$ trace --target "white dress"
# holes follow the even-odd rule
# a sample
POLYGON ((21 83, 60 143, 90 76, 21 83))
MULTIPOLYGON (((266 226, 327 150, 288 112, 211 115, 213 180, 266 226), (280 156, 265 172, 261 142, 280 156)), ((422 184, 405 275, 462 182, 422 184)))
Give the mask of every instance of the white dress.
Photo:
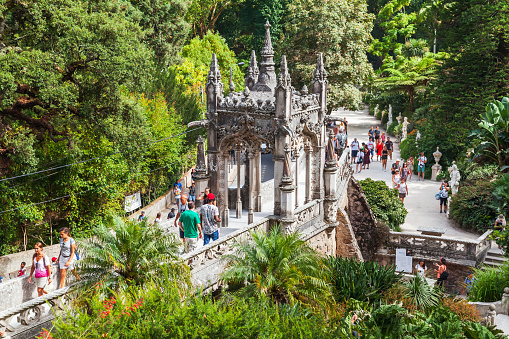
POLYGON ((427 268, 426 265, 424 268, 422 267, 418 264, 415 267, 416 271, 417 269, 417 274, 420 275, 418 276, 424 279, 425 277, 425 272, 427 268))

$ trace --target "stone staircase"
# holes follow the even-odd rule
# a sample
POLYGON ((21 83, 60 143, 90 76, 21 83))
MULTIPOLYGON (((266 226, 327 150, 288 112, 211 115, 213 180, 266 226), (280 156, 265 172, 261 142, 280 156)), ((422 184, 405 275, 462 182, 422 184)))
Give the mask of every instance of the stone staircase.
POLYGON ((500 266, 509 259, 505 257, 503 252, 499 249, 498 249, 497 245, 493 242, 492 247, 487 253, 484 263, 485 266, 496 267, 500 266))

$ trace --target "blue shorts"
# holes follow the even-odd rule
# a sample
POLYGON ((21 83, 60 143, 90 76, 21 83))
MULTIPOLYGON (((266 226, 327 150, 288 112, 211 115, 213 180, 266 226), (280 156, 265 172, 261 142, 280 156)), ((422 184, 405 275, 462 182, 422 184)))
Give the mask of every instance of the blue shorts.
POLYGON ((194 195, 190 195, 188 199, 190 201, 196 201, 196 196, 194 195))
POLYGON ((184 233, 184 232, 179 226, 179 234, 181 239, 184 239, 185 238, 184 233))
POLYGON ((353 150, 351 152, 353 153, 350 155, 354 158, 357 157, 358 151, 359 150, 353 150))
POLYGON ((418 172, 423 172, 424 174, 425 170, 425 165, 418 165, 417 173, 418 172))
POLYGON ((205 234, 204 232, 203 236, 204 242, 204 246, 206 245, 210 242, 211 238, 213 242, 214 241, 218 240, 219 236, 219 232, 217 229, 214 233, 210 234, 205 234))

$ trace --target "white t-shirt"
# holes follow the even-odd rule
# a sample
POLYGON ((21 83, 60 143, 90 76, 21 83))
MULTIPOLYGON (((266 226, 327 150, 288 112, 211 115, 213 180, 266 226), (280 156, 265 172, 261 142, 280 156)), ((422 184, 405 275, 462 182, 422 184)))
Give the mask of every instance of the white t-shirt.
POLYGON ((370 141, 366 144, 368 145, 368 149, 371 150, 374 148, 374 142, 372 141, 370 141))
POLYGON ((47 255, 43 255, 43 256, 38 262, 36 257, 33 259, 34 265, 35 270, 45 270, 47 265, 48 266, 52 266, 52 262, 47 255), (44 262, 46 265, 45 267, 44 262))
POLYGON ((427 269, 426 265, 424 268, 422 267, 418 264, 415 267, 416 271, 417 269, 417 274, 420 276, 418 277, 425 278, 425 272, 427 269))
POLYGON ((406 189, 407 185, 406 183, 400 183, 399 186, 399 193, 406 193, 406 189))
POLYGON ((358 151, 359 149, 359 142, 357 141, 353 141, 351 144, 351 150, 354 151, 358 151))
POLYGON ((418 164, 419 166, 423 166, 425 165, 425 161, 427 161, 427 158, 424 156, 419 156, 418 160, 418 164))
POLYGON ((157 218, 154 220, 154 224, 159 224, 161 221, 161 219, 159 218, 157 218))

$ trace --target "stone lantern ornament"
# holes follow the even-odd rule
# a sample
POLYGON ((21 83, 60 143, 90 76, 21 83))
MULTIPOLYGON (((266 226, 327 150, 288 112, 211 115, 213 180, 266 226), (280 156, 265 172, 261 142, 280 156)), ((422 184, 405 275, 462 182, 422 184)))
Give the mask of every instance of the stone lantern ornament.
POLYGON ((439 150, 439 147, 437 147, 437 149, 433 154, 434 160, 435 158, 435 163, 432 167, 432 180, 437 180, 437 177, 440 172, 441 172, 442 166, 440 165, 439 164, 442 154, 439 150))

